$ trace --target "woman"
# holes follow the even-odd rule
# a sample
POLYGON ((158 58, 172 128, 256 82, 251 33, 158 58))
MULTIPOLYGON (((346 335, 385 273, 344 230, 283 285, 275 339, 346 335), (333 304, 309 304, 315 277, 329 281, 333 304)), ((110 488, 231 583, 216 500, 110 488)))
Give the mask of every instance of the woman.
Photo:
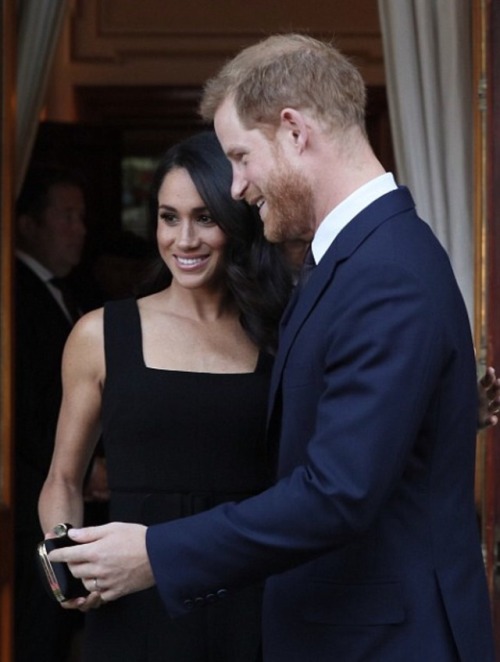
MULTIPOLYGON (((162 266, 156 292, 139 299, 114 302, 81 318, 69 338, 63 360, 63 397, 52 464, 40 498, 39 510, 43 530, 49 532, 58 522, 82 523, 82 481, 96 442, 102 432, 108 468, 111 519, 150 524, 195 513, 225 501, 242 499, 265 488, 268 478, 264 437, 267 390, 273 351, 277 341, 277 324, 291 289, 290 279, 278 249, 264 242, 260 217, 245 203, 230 198, 231 168, 214 134, 206 132, 190 138, 169 150, 158 167, 153 187, 158 249, 162 266)), ((256 587, 192 613, 188 618, 170 622, 154 588, 111 604, 102 604, 97 590, 89 595, 82 609, 100 608, 88 614, 84 650, 86 660, 183 661, 252 662, 259 659, 260 627, 260 587, 256 587)), ((65 604, 75 608, 75 600, 65 604)))

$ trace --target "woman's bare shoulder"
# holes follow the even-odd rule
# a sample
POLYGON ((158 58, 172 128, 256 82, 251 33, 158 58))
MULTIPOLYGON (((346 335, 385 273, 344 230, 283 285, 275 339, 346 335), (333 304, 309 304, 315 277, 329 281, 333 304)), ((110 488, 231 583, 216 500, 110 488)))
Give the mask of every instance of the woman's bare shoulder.
POLYGON ((103 357, 104 347, 103 308, 99 308, 84 314, 75 324, 68 338, 65 348, 65 356, 66 360, 75 361, 92 361, 96 359, 100 361, 103 357))
POLYGON ((93 340, 102 339, 103 335, 103 322, 104 316, 103 314, 104 308, 98 308, 83 315, 76 323, 70 335, 82 339, 93 340))

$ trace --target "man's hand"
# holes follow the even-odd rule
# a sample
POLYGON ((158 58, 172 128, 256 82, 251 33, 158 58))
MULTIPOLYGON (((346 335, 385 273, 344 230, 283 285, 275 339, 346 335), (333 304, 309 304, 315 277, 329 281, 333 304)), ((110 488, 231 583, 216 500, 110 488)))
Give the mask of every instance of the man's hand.
POLYGON ((500 379, 496 378, 495 368, 488 367, 485 373, 478 383, 478 397, 479 401, 478 418, 478 428, 482 429, 498 424, 498 414, 500 410, 500 379))
MULTIPOLYGON (((81 578, 86 588, 93 593, 99 593, 103 602, 114 600, 128 594, 154 586, 154 579, 147 553, 145 540, 147 527, 137 524, 115 522, 101 526, 69 530, 69 537, 79 544, 74 546, 61 548, 53 551, 49 554, 49 560, 56 562, 67 562, 72 573, 76 577, 81 578)), ((82 602, 84 608, 85 599, 76 599, 82 602)))

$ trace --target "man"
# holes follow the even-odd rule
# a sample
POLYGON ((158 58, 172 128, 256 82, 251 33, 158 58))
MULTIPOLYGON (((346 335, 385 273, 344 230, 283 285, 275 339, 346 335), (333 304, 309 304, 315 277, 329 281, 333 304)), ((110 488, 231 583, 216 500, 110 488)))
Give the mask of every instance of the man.
POLYGON ((78 312, 64 288, 64 279, 80 261, 86 233, 84 221, 85 209, 83 182, 78 175, 53 167, 33 167, 27 175, 16 206, 17 232, 16 272, 15 276, 16 332, 15 486, 16 501, 15 540, 16 581, 15 590, 16 661, 21 662, 42 659, 48 662, 67 659, 70 637, 75 625, 75 614, 65 613, 46 596, 35 566, 35 550, 43 535, 38 522, 37 509, 38 497, 50 464, 61 397, 61 363, 63 348, 78 312))
POLYGON ((296 297, 284 315, 270 393, 269 444, 278 449, 276 485, 262 494, 239 504, 228 504, 194 517, 152 527, 118 524, 70 533, 76 541, 90 544, 54 552, 53 559, 70 561, 72 571, 107 601, 155 584, 172 617, 221 599, 230 591, 267 577, 263 621, 263 645, 265 662, 343 661, 494 661, 488 601, 473 499, 477 395, 474 354, 467 314, 448 259, 428 226, 417 217, 410 193, 385 172, 368 143, 364 125, 365 87, 357 70, 333 47, 303 35, 274 36, 239 53, 206 87, 201 109, 206 120, 213 118, 217 135, 233 166, 233 195, 259 207, 267 238, 273 242, 311 241, 315 265, 307 283, 299 281, 296 297))

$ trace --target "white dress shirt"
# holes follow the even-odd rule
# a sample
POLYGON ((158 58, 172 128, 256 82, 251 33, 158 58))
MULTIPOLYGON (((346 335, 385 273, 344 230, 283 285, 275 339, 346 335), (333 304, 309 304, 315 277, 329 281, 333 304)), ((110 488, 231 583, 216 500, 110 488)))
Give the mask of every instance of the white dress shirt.
POLYGON ((358 214, 373 202, 387 193, 398 188, 392 173, 384 173, 360 187, 333 209, 320 224, 312 241, 311 248, 316 265, 320 261, 334 240, 343 228, 358 214))

